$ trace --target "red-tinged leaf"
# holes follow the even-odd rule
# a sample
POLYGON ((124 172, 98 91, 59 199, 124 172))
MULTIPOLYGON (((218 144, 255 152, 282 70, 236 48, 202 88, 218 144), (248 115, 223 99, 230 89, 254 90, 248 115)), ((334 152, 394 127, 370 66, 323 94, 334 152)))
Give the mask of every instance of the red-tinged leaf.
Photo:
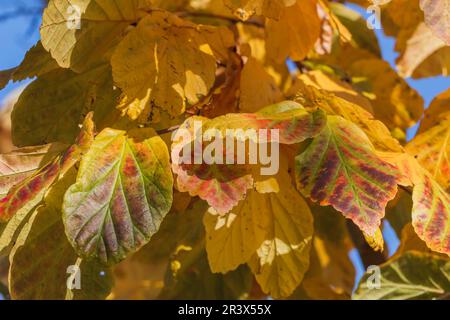
MULTIPOLYGON (((325 125, 326 121, 326 117, 324 112, 320 110, 310 113, 298 103, 291 101, 285 101, 272 105, 268 106, 255 113, 230 114, 215 118, 204 124, 203 131, 210 129, 215 129, 220 130, 224 135, 227 129, 240 129, 244 130, 252 129, 256 130, 263 129, 279 129, 279 142, 283 144, 295 144, 317 135, 325 125)), ((269 131, 268 142, 273 140, 269 131)))
POLYGON ((436 181, 427 174, 424 174, 422 182, 416 184, 413 191, 413 206, 412 219, 414 228, 419 237, 426 242, 427 246, 432 250, 450 255, 450 197, 436 181))
POLYGON ((13 186, 19 183, 31 175, 37 170, 42 167, 57 154, 58 154, 62 146, 52 145, 47 145, 43 146, 24 148, 0 156, 0 198, 3 198, 13 186))
MULTIPOLYGON (((232 209, 238 202, 244 198, 247 190, 253 186, 253 177, 244 169, 237 165, 219 165, 211 166, 204 163, 196 166, 191 170, 187 170, 187 166, 183 165, 180 158, 182 150, 186 143, 183 130, 178 130, 173 139, 172 150, 172 170, 177 176, 177 187, 180 192, 188 192, 192 196, 198 196, 202 199, 206 200, 218 213, 225 213, 232 209)), ((188 130, 194 137, 194 121, 208 122, 208 119, 199 117, 191 117, 184 122, 180 129, 188 130)), ((202 151, 198 146, 194 146, 194 151, 202 151)))
POLYGON ((116 263, 148 242, 153 234, 157 232, 161 222, 171 207, 173 195, 173 178, 171 172, 167 147, 161 138, 151 129, 138 129, 128 134, 124 131, 105 128, 95 139, 90 149, 82 158, 76 183, 69 188, 65 195, 63 207, 63 218, 68 239, 79 255, 87 258, 96 257, 105 263, 116 263))
MULTIPOLYGON (((292 144, 301 142, 318 134, 324 127, 326 120, 325 114, 320 110, 309 114, 302 106, 294 102, 286 101, 264 108, 255 114, 230 114, 210 120, 202 117, 192 117, 186 120, 174 137, 172 148, 172 170, 177 176, 177 188, 183 192, 189 192, 191 196, 198 196, 206 201, 217 213, 222 214, 229 212, 241 200, 245 198, 246 191, 253 186, 252 169, 260 166, 259 162, 252 167, 249 163, 237 166, 236 156, 243 156, 235 154, 234 145, 231 149, 224 140, 223 155, 225 160, 232 151, 231 157, 235 160, 233 164, 206 164, 204 160, 201 164, 191 165, 182 164, 180 156, 184 146, 192 143, 194 137, 200 137, 211 129, 219 131, 226 141, 227 130, 242 130, 242 132, 253 129, 257 136, 259 129, 278 129, 279 138, 272 137, 272 132, 268 130, 266 135, 259 136, 258 143, 266 143, 274 141, 285 144, 292 144), (201 127, 202 133, 195 125, 195 121, 199 122, 198 127, 201 127)), ((191 159, 195 153, 204 153, 204 148, 194 143, 191 159)), ((238 134, 232 139, 243 140, 252 139, 248 136, 238 134)), ((246 149, 245 159, 249 158, 249 148, 246 149)))
POLYGON ((83 127, 75 144, 71 146, 61 155, 54 158, 44 166, 24 180, 10 189, 7 195, 0 200, 0 221, 7 221, 16 214, 20 212, 26 213, 40 203, 48 189, 71 168, 74 164, 80 160, 82 154, 88 149, 93 138, 94 133, 93 114, 89 112, 84 122, 83 127))
POLYGON ((303 153, 296 157, 297 183, 302 193, 324 206, 331 205, 337 210, 341 212, 348 218, 352 219, 355 224, 368 235, 374 235, 384 215, 387 202, 394 198, 397 192, 397 183, 401 176, 395 167, 382 160, 375 154, 375 150, 364 132, 351 122, 337 116, 329 116, 327 127, 313 141, 303 153))
POLYGON ((430 173, 420 165, 417 159, 410 155, 405 153, 383 153, 379 155, 385 160, 394 165, 399 169, 403 176, 400 184, 407 186, 413 186, 413 193, 412 198, 413 202, 412 215, 412 224, 417 234, 427 245, 432 250, 450 255, 450 196, 430 173))

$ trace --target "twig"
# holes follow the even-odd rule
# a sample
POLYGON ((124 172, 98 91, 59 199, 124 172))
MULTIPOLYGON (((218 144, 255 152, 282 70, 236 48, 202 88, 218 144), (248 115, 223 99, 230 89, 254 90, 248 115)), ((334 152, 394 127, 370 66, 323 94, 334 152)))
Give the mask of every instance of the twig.
POLYGON ((173 126, 168 128, 162 129, 157 131, 158 134, 161 135, 168 133, 170 133, 179 129, 180 125, 175 125, 177 126, 173 126))
POLYGON ((258 21, 253 20, 249 20, 243 21, 239 19, 223 15, 214 14, 201 12, 195 12, 187 11, 185 12, 179 12, 175 14, 179 16, 180 17, 192 17, 207 18, 223 20, 228 21, 235 24, 240 22, 244 24, 254 25, 255 26, 260 28, 264 28, 264 24, 258 21))

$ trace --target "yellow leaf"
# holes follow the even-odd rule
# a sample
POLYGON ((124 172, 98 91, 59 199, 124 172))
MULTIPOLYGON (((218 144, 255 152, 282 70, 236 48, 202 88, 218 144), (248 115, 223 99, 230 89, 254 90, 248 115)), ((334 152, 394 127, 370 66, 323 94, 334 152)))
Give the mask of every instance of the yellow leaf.
POLYGON ((69 1, 51 0, 44 12, 41 30, 41 40, 45 49, 49 51, 61 67, 70 68, 78 72, 84 71, 102 61, 107 61, 105 55, 119 42, 126 27, 134 23, 145 13, 141 9, 149 8, 150 0, 114 0, 110 1, 92 0, 75 0, 69 1))
POLYGON ((278 175, 273 178, 258 183, 256 187, 248 192, 246 199, 240 202, 232 211, 225 215, 213 215, 211 211, 206 213, 204 219, 206 230, 206 244, 210 266, 213 272, 225 272, 236 269, 240 265, 248 262, 259 284, 264 292, 274 297, 288 297, 300 283, 309 265, 309 253, 313 229, 312 224, 312 217, 308 206, 304 199, 298 194, 293 186, 286 166, 282 166, 278 175))
MULTIPOLYGON (((422 132, 413 139, 406 147, 407 152, 414 156, 425 169, 427 169, 441 186, 448 191, 450 191, 450 99, 443 100, 439 96, 426 112, 426 117, 427 121, 422 132), (438 112, 440 107, 448 109, 446 111, 438 112), (430 122, 435 125, 430 126, 430 122)), ((448 95, 450 90, 442 95, 448 95)))
POLYGON ((375 117, 381 121, 392 130, 396 128, 406 129, 415 124, 421 118, 423 111, 423 100, 418 93, 407 84, 404 80, 400 78, 386 61, 375 59, 359 60, 352 64, 349 70, 350 74, 354 77, 361 77, 366 78, 372 89, 368 92, 372 92, 376 97, 373 102, 373 106, 375 117))
POLYGON ((404 150, 397 140, 391 136, 390 132, 382 122, 374 119, 373 115, 367 111, 362 106, 353 103, 322 90, 315 88, 315 86, 307 86, 301 81, 302 77, 296 85, 296 96, 295 100, 305 106, 318 107, 318 106, 330 115, 338 115, 358 125, 366 134, 377 150, 397 152, 404 150))
POLYGON ((436 74, 437 75, 441 72, 445 75, 449 73, 447 66, 450 66, 450 62, 445 62, 450 59, 439 58, 441 66, 437 68, 437 72, 433 70, 432 66, 424 67, 423 65, 428 59, 430 64, 431 57, 434 57, 437 53, 442 57, 446 57, 445 51, 441 51, 445 48, 445 43, 434 35, 431 30, 424 23, 420 23, 411 38, 407 40, 405 49, 401 57, 397 62, 398 69, 400 75, 406 78, 418 73, 427 76, 436 74), (429 70, 427 73, 424 69, 429 70))
POLYGON ((266 71, 262 65, 255 58, 250 57, 244 67, 241 74, 240 99, 239 109, 243 112, 256 112, 265 106, 274 104, 282 101, 284 98, 280 90, 273 79, 266 71))
POLYGON ((380 229, 378 228, 373 236, 365 233, 363 233, 364 237, 366 241, 370 246, 370 247, 374 249, 374 251, 378 251, 383 252, 384 248, 384 241, 382 233, 380 229))
POLYGON ((128 107, 126 111, 135 119, 141 113, 146 117, 153 118, 153 113, 163 110, 167 112, 172 116, 176 116, 184 112, 186 105, 198 103, 200 98, 208 94, 215 80, 216 64, 216 59, 223 59, 229 47, 235 42, 228 29, 205 26, 199 26, 179 18, 167 12, 156 11, 146 16, 135 29, 131 31, 119 45, 112 57, 113 77, 118 86, 123 90, 128 107))
POLYGON ((387 35, 396 37, 396 43, 395 48, 400 54, 396 62, 400 75, 404 77, 412 76, 415 78, 427 77, 441 75, 448 75, 450 68, 450 51, 448 47, 445 47, 445 42, 437 37, 424 22, 424 14, 420 7, 419 0, 391 0, 388 5, 384 7, 381 16, 384 29, 387 35), (402 12, 402 14, 397 13, 402 12))
POLYGON ((266 26, 267 38, 266 48, 268 56, 277 62, 281 63, 288 57, 295 61, 303 60, 314 46, 320 35, 321 29, 321 21, 317 12, 317 0, 303 0, 298 2, 293 6, 289 7, 282 10, 279 20, 268 19, 266 26))

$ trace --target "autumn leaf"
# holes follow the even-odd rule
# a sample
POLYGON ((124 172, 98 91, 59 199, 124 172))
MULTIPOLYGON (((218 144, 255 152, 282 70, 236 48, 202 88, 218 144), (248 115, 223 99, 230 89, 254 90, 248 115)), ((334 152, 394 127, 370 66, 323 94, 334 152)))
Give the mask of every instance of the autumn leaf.
POLYGON ((137 21, 145 14, 144 10, 149 8, 150 0, 115 0, 106 2, 98 0, 75 0, 70 2, 55 0, 50 0, 44 12, 40 31, 42 44, 62 68, 71 68, 77 72, 85 71, 99 63, 107 61, 107 55, 121 39, 126 28, 137 21))
POLYGON ((375 35, 371 30, 367 28, 367 21, 358 13, 342 4, 338 3, 330 3, 330 8, 333 13, 339 20, 351 33, 351 40, 354 44, 360 48, 366 49, 377 56, 381 56, 381 51, 377 39, 375 35))
POLYGON ((421 74, 425 77, 435 75, 442 73, 445 75, 447 73, 446 69, 450 64, 450 57, 443 41, 435 36, 429 28, 423 22, 417 26, 415 31, 407 42, 406 47, 401 57, 397 62, 397 66, 399 70, 399 74, 406 78, 411 76, 416 77, 421 74))
POLYGON ((5 197, 10 189, 15 185, 26 179, 41 167, 45 166, 46 163, 59 153, 64 146, 58 145, 44 145, 46 146, 28 147, 13 151, 11 153, 0 155, 0 198, 5 197))
POLYGON ((327 126, 313 141, 303 153, 296 157, 297 182, 299 190, 306 196, 323 205, 331 205, 350 219, 362 230, 369 235, 374 235, 384 215, 385 208, 388 201, 393 199, 397 191, 397 181, 400 175, 395 167, 380 159, 376 154, 372 145, 363 131, 349 121, 337 116, 328 116, 327 126))
POLYGON ((448 92, 441 94, 442 97, 438 97, 426 111, 425 116, 426 121, 421 126, 421 131, 406 147, 407 152, 414 156, 424 168, 428 170, 436 180, 440 183, 444 190, 450 191, 450 111, 443 110, 450 105, 450 100, 444 100, 448 92), (438 109, 442 107, 442 112, 438 109))
POLYGON ((27 86, 14 107, 12 114, 12 133, 14 145, 21 146, 40 145, 55 142, 60 142, 68 144, 73 142, 80 130, 79 126, 87 112, 94 111, 94 120, 99 124, 108 112, 114 109, 118 93, 113 88, 110 67, 102 65, 98 67, 81 74, 77 74, 69 70, 58 69, 43 75, 27 86), (58 82, 57 86, 51 85, 58 82), (43 112, 47 116, 42 116, 43 112))
POLYGON ((12 299, 52 299, 61 300, 66 298, 68 271, 69 266, 77 265, 80 269, 80 273, 82 285, 82 292, 77 292, 76 296, 85 299, 103 299, 107 296, 112 285, 109 270, 102 268, 96 261, 77 263, 78 258, 70 244, 66 239, 60 211, 63 196, 65 191, 75 179, 76 173, 73 169, 64 178, 54 185, 44 200, 44 204, 38 207, 32 214, 27 224, 21 231, 10 256, 11 269, 9 274, 10 284, 10 291, 12 299))
POLYGON ((97 136, 88 152, 83 156, 76 183, 70 187, 65 196, 63 207, 64 223, 69 240, 79 255, 89 258, 95 257, 106 263, 113 263, 122 260, 128 255, 143 246, 158 229, 160 224, 172 205, 172 191, 173 179, 170 171, 169 156, 166 145, 153 131, 144 129, 131 132, 127 135, 124 131, 106 128, 97 136))
POLYGON ((420 299, 434 299, 444 297, 450 289, 450 282, 448 276, 450 265, 447 259, 443 259, 430 254, 426 254, 412 251, 392 260, 381 266, 381 278, 380 287, 375 289, 368 287, 372 282, 369 278, 372 274, 367 272, 361 280, 358 288, 353 296, 354 300, 397 300, 420 299))
POLYGON ((420 0, 392 0, 383 10, 381 17, 384 29, 387 35, 396 37, 395 50, 399 52, 400 54, 396 61, 400 76, 407 77, 420 78, 441 75, 447 75, 450 67, 450 51, 445 46, 445 42, 434 34, 424 21, 424 12, 420 9, 420 0), (397 13, 401 11, 401 16, 397 13))
POLYGON ((264 219, 266 232, 262 242, 257 244, 256 252, 248 263, 258 282, 264 292, 276 298, 288 297, 301 282, 309 266, 309 254, 313 232, 312 215, 306 202, 295 190, 288 175, 284 171, 280 171, 280 176, 256 184, 257 191, 263 193, 264 199, 259 200, 259 205, 264 204, 259 208, 271 208, 267 210, 263 209, 259 212, 265 215, 257 220, 264 219))
POLYGON ((441 188, 439 184, 425 174, 422 182, 415 184, 413 195, 413 210, 412 215, 413 225, 420 238, 424 240, 431 249, 435 251, 450 254, 450 234, 448 226, 450 222, 450 196, 441 188))
POLYGON ((216 68, 216 59, 226 56, 227 48, 232 46, 232 35, 227 29, 208 26, 198 26, 169 13, 156 11, 146 16, 125 38, 118 46, 112 58, 113 76, 116 83, 124 92, 125 97, 121 107, 134 119, 143 113, 146 118, 151 120, 153 114, 164 110, 174 117, 184 112, 186 104, 196 104, 201 96, 206 96, 214 83, 216 68))
POLYGON ((272 76, 267 73, 262 64, 252 57, 249 57, 247 62, 244 66, 241 76, 240 95, 239 108, 241 112, 257 112, 261 107, 277 103, 283 101, 283 96, 281 91, 276 84, 272 76))
POLYGON ((56 69, 60 67, 51 56, 43 47, 41 42, 39 41, 36 45, 31 48, 26 54, 21 64, 14 68, 4 71, 0 71, 0 90, 11 80, 15 81, 19 81, 43 75, 56 69))
POLYGON ((288 57, 295 61, 302 61, 314 47, 316 42, 319 38, 321 25, 321 22, 317 12, 317 0, 304 0, 298 1, 293 6, 282 9, 279 20, 268 19, 266 29, 267 37, 266 48, 268 57, 277 62, 282 62, 288 57))
POLYGON ((425 23, 432 29, 434 34, 444 41, 446 44, 450 46, 450 7, 450 0, 420 0, 420 8, 424 11, 425 17, 425 23))
POLYGON ((0 221, 8 221, 15 216, 17 221, 12 221, 13 229, 16 229, 21 222, 35 206, 41 202, 48 190, 57 180, 61 178, 79 161, 81 157, 89 148, 94 136, 94 131, 93 116, 90 112, 86 117, 81 131, 75 143, 69 147, 62 153, 55 157, 44 166, 22 181, 11 188, 6 196, 0 199, 0 221))
POLYGON ((413 186, 412 199, 413 203, 412 212, 412 224, 417 234, 427 245, 431 249, 437 252, 450 254, 450 235, 448 226, 450 219, 450 197, 447 193, 432 176, 427 170, 423 168, 413 156, 406 154, 386 153, 388 154, 379 154, 382 158, 398 168, 403 177, 399 183, 404 186, 413 186))
MULTIPOLYGON (((317 111, 310 114, 297 103, 287 101, 266 107, 253 114, 230 114, 210 120, 199 117, 192 117, 185 121, 178 133, 174 136, 172 148, 172 170, 177 176, 177 186, 180 191, 189 192, 191 196, 198 196, 206 201, 219 213, 226 213, 238 203, 245 195, 246 191, 253 186, 253 179, 247 165, 242 166, 238 165, 234 149, 225 145, 226 149, 223 148, 223 140, 227 135, 227 130, 239 129, 241 133, 234 138, 244 141, 253 137, 244 136, 248 130, 271 129, 279 129, 279 136, 276 143, 291 144, 303 141, 318 134, 324 125, 325 119, 323 112, 317 111), (221 132, 223 136, 217 141, 222 141, 218 148, 225 157, 229 155, 233 157, 234 165, 214 163, 210 165, 205 163, 194 169, 194 174, 190 173, 181 162, 180 154, 186 145, 191 143, 196 134, 195 121, 201 124, 202 131, 206 133, 211 129, 221 132)), ((204 153, 205 151, 194 144, 194 148, 190 148, 191 152, 204 153)), ((264 143, 272 141, 273 137, 269 136, 264 137, 264 143)), ((247 153, 242 156, 247 157, 247 153)), ((256 164, 261 164, 258 160, 256 164)))

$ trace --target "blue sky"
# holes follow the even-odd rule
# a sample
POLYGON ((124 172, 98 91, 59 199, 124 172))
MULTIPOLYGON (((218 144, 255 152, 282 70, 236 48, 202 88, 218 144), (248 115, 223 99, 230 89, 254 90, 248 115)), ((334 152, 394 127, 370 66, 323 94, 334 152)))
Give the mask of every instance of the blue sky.
MULTIPOLYGON (((0 70, 11 68, 19 64, 28 49, 35 44, 39 37, 38 27, 39 23, 39 17, 35 16, 23 16, 3 21, 0 21, 0 37, 2 45, 0 52, 0 70)), ((427 107, 435 96, 444 91, 450 86, 450 77, 436 77, 418 80, 407 79, 408 83, 420 93, 424 99, 427 107)), ((376 32, 382 50, 383 58, 387 61, 394 67, 397 54, 393 49, 395 43, 392 38, 385 37, 381 30, 377 30, 376 32)), ((0 16, 5 13, 14 10, 18 5, 22 4, 29 8, 33 6, 29 0, 0 0, 0 16)), ((390 255, 397 249, 398 242, 392 229, 388 225, 384 231, 388 246, 390 255)), ((362 264, 358 256, 357 252, 352 252, 351 257, 355 264, 357 271, 357 279, 359 279, 364 271, 362 264)), ((0 91, 0 102, 13 90, 24 83, 10 83, 4 90, 0 91)), ((364 10, 352 5, 351 7, 365 15, 364 10)), ((408 136, 411 137, 415 133, 413 128, 408 136)))

